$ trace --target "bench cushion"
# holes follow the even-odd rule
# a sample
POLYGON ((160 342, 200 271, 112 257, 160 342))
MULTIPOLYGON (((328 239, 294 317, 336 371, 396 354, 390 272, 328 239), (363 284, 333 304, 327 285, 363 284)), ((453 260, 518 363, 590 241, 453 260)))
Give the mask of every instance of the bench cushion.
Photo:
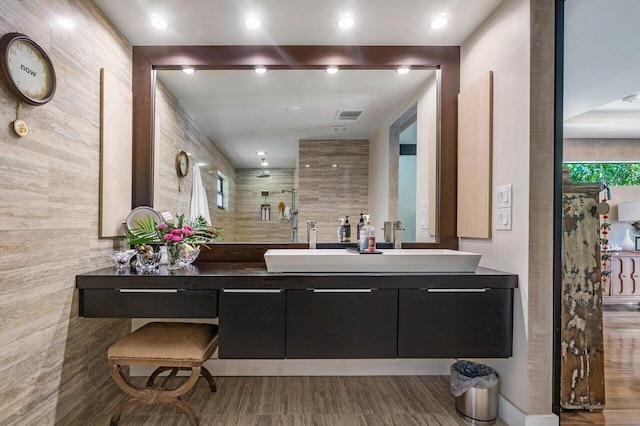
POLYGON ((153 322, 145 325, 111 346, 108 351, 109 360, 118 364, 129 365, 196 366, 202 363, 211 357, 217 346, 218 326, 209 324, 162 322, 153 322))

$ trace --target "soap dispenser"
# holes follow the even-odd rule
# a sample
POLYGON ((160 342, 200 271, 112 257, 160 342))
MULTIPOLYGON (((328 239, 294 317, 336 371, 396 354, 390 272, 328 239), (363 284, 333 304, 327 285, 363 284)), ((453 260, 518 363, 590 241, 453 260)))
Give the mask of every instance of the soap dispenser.
POLYGON ((358 243, 358 248, 361 253, 367 251, 369 243, 369 232, 371 227, 370 224, 369 215, 364 215, 364 220, 363 225, 360 230, 360 237, 358 243))
POLYGON ((349 243, 350 241, 351 243, 351 226, 349 222, 349 216, 346 216, 345 222, 344 225, 344 235, 343 242, 349 243))
POLYGON ((376 252, 375 233, 375 228, 371 224, 371 222, 367 216, 367 220, 365 221, 365 225, 362 232, 366 234, 366 240, 364 240, 362 245, 363 249, 361 251, 376 252))
POLYGON ((361 241, 361 231, 363 226, 365 225, 364 220, 364 214, 362 213, 360 213, 360 218, 357 227, 356 241, 359 245, 361 241))
POLYGON ((344 218, 339 218, 339 226, 337 232, 337 242, 340 243, 344 242, 344 233, 345 227, 344 229, 345 222, 344 218))

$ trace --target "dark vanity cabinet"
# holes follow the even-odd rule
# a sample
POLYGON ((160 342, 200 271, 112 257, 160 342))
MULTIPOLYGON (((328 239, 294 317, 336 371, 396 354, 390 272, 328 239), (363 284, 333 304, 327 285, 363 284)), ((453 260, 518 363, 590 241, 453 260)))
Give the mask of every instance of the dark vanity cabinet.
POLYGON ((286 351, 287 358, 329 359, 370 358, 395 358, 397 354, 397 336, 398 290, 362 289, 308 289, 308 290, 287 290, 286 351))
POLYGON ((468 289, 408 289, 399 291, 398 356, 402 358, 485 358, 498 358, 512 356, 513 304, 513 289, 480 288, 468 289))
POLYGON ((250 359, 272 359, 285 357, 285 332, 286 294, 284 290, 274 289, 222 289, 220 293, 219 324, 219 358, 250 359))
POLYGON ((219 357, 229 359, 329 359, 418 358, 504 358, 512 355, 513 307, 514 290, 518 285, 517 275, 478 267, 475 273, 385 274, 310 273, 306 274, 268 273, 262 264, 210 262, 175 272, 160 268, 156 274, 140 274, 135 271, 118 271, 108 268, 77 276, 76 280, 80 293, 80 315, 84 317, 129 318, 219 318, 219 357))

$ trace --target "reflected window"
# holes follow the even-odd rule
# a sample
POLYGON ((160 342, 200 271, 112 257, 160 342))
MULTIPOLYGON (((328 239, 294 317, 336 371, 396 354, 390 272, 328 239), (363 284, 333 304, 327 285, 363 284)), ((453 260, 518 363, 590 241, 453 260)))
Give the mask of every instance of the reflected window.
POLYGON ((225 177, 219 172, 218 171, 217 188, 217 207, 220 209, 224 209, 224 205, 225 193, 224 189, 225 185, 225 177))

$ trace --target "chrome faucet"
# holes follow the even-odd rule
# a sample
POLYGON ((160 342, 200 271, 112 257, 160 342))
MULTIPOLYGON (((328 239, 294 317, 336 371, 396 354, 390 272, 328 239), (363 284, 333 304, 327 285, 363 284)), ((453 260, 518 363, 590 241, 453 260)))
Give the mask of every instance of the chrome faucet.
POLYGON ((313 220, 308 220, 307 223, 307 239, 309 247, 309 249, 316 249, 317 241, 317 221, 313 220))
POLYGON ((392 240, 394 249, 401 249, 402 247, 402 231, 404 230, 402 227, 402 221, 400 220, 396 220, 398 221, 393 221, 392 230, 392 240))

